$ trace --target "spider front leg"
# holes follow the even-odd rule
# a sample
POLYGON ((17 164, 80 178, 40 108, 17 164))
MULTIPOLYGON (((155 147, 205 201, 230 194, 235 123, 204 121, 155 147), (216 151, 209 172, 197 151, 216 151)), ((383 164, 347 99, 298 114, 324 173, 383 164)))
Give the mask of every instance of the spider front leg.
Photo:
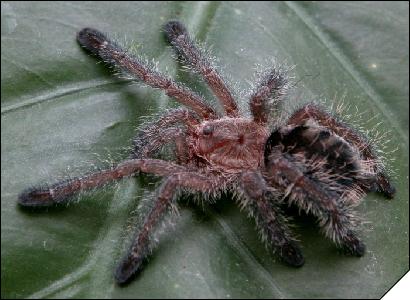
POLYGON ((191 108, 200 116, 206 119, 217 117, 215 111, 205 103, 204 99, 189 89, 179 84, 157 72, 143 62, 140 58, 132 56, 121 48, 119 45, 110 40, 102 33, 97 30, 89 28, 84 28, 78 33, 77 38, 78 42, 85 48, 93 54, 98 56, 108 64, 116 68, 128 76, 142 81, 152 87, 164 90, 167 95, 174 98, 181 103, 191 108))
POLYGON ((122 162, 115 167, 97 172, 55 183, 49 186, 34 188, 30 188, 22 192, 18 197, 18 202, 21 206, 30 207, 35 207, 50 206, 55 204, 67 202, 71 197, 79 192, 102 186, 110 182, 121 179, 125 177, 131 176, 138 172, 152 173, 161 176, 165 176, 179 172, 186 171, 185 167, 170 162, 154 159, 130 159, 122 162))
POLYGON ((293 124, 297 125, 301 124, 307 120, 312 119, 316 121, 321 125, 329 129, 359 149, 363 159, 371 161, 374 163, 374 169, 376 176, 376 180, 373 189, 383 194, 387 198, 392 199, 396 191, 389 178, 371 147, 370 143, 358 133, 346 125, 340 122, 314 104, 307 104, 292 115, 288 121, 288 124, 293 124))
POLYGON ((321 183, 311 179, 295 164, 285 155, 281 157, 278 155, 271 157, 266 167, 267 177, 268 181, 274 186, 281 188, 284 194, 289 196, 290 200, 295 202, 300 208, 308 212, 311 211, 320 221, 319 225, 323 228, 325 234, 337 244, 341 246, 350 253, 356 256, 363 256, 365 251, 365 246, 358 238, 354 229, 358 223, 350 207, 343 202, 339 195, 327 189, 321 183))
POLYGON ((115 277, 119 284, 125 284, 136 272, 140 270, 141 265, 149 253, 150 251, 150 238, 153 231, 163 217, 167 209, 172 203, 176 190, 181 187, 186 188, 205 193, 210 193, 216 188, 220 180, 219 179, 193 172, 183 172, 168 176, 158 190, 158 196, 154 206, 145 220, 141 229, 138 233, 128 253, 124 258, 116 270, 115 277))
POLYGON ((228 116, 233 117, 238 117, 239 115, 237 105, 231 93, 221 77, 204 54, 196 46, 190 37, 184 25, 177 21, 170 21, 164 25, 164 31, 170 43, 174 48, 179 56, 183 58, 185 62, 202 75, 209 86, 214 93, 221 102, 228 116))
POLYGON ((147 137, 141 136, 137 137, 133 142, 134 146, 131 156, 133 158, 152 158, 155 153, 164 145, 171 142, 174 142, 176 147, 176 157, 178 161, 183 161, 184 155, 186 158, 186 144, 185 139, 186 135, 184 131, 180 128, 171 127, 169 128, 163 129, 155 135, 147 137))
POLYGON ((187 133, 194 131, 194 127, 199 124, 198 117, 191 111, 183 109, 175 109, 169 111, 163 115, 156 121, 148 124, 141 128, 133 141, 133 148, 131 156, 133 158, 147 158, 151 157, 165 144, 169 142, 175 142, 176 148, 176 155, 179 163, 184 163, 187 159, 187 150, 186 139, 187 133), (177 127, 171 127, 175 125, 183 125, 184 129, 177 127))
POLYGON ((304 259, 301 251, 295 241, 292 239, 290 230, 286 224, 286 220, 281 213, 280 208, 276 206, 269 194, 269 189, 262 175, 258 172, 249 171, 242 174, 241 179, 241 188, 246 198, 239 203, 242 207, 247 209, 249 214, 253 217, 264 241, 274 248, 283 261, 292 266, 299 267, 304 264, 304 259))

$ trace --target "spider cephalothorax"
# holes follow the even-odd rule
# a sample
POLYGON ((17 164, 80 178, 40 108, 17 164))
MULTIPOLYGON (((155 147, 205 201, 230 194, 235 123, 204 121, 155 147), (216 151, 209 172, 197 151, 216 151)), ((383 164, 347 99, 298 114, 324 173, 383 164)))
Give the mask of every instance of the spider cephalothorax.
MULTIPOLYGON (((159 118, 140 129, 135 139, 130 158, 113 167, 45 187, 28 189, 19 195, 19 204, 23 206, 47 206, 68 201, 70 197, 81 191, 101 186, 107 183, 142 172, 166 177, 157 192, 157 199, 137 234, 128 253, 120 264, 115 274, 118 283, 124 283, 141 268, 142 263, 150 252, 150 239, 155 228, 175 201, 174 196, 177 190, 200 192, 208 196, 218 195, 219 191, 231 191, 239 205, 254 219, 264 241, 273 248, 284 261, 293 266, 303 266, 304 259, 279 206, 282 202, 294 204, 317 217, 325 235, 352 255, 360 256, 364 254, 365 246, 357 237, 358 220, 353 209, 368 191, 378 191, 390 198, 394 196, 394 191, 380 161, 366 138, 316 105, 309 103, 293 113, 284 124, 278 125, 273 118, 272 109, 276 109, 287 88, 286 75, 274 68, 265 74, 249 99, 251 118, 241 116, 233 96, 220 76, 203 52, 196 47, 182 24, 173 20, 163 27, 167 38, 181 59, 195 71, 201 74, 224 108, 224 114, 220 116, 203 98, 184 86, 164 76, 147 65, 138 57, 133 57, 97 30, 86 28, 78 33, 77 39, 83 47, 123 73, 152 87, 163 89, 168 96, 172 97, 190 109, 172 109, 159 118), (175 145, 175 162, 153 158, 167 144, 175 145)), ((213 197, 204 197, 206 202, 213 197)))

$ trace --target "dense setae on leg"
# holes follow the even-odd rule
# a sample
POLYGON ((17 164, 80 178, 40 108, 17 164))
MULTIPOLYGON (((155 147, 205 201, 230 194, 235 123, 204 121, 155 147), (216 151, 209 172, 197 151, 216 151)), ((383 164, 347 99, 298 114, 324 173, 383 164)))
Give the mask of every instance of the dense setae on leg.
POLYGON ((115 274, 116 279, 119 284, 122 284, 127 282, 133 274, 140 270, 140 267, 150 251, 150 238, 155 228, 163 217, 167 208, 171 205, 175 193, 178 188, 186 188, 205 193, 209 193, 215 190, 219 184, 218 178, 214 177, 214 178, 197 173, 189 172, 182 172, 170 176, 164 181, 158 191, 158 196, 154 206, 146 218, 142 227, 138 233, 128 253, 124 258, 118 267, 115 274))
POLYGON ((191 108, 200 116, 204 118, 214 118, 216 114, 213 109, 206 105, 204 99, 189 89, 179 84, 157 72, 142 62, 140 58, 131 56, 118 45, 110 40, 102 33, 94 29, 89 28, 85 28, 78 33, 77 38, 80 44, 85 48, 105 61, 105 62, 121 71, 127 75, 142 81, 148 85, 155 88, 163 89, 167 95, 174 98, 181 103, 191 108))
POLYGON ((204 54, 196 46, 190 37, 184 25, 177 21, 170 21, 164 25, 164 31, 170 43, 183 60, 195 70, 201 74, 214 93, 221 102, 228 116, 235 117, 239 116, 237 105, 231 93, 221 77, 204 54))
POLYGON ((250 215, 254 218, 263 240, 276 251, 283 261, 292 266, 299 267, 304 264, 304 259, 301 251, 292 237, 290 230, 286 224, 286 220, 283 216, 280 210, 273 201, 272 197, 269 197, 269 189, 262 175, 258 172, 249 171, 243 173, 240 180, 241 186, 245 199, 241 200, 240 206, 246 209, 250 215))
POLYGON ((165 144, 172 143, 176 144, 176 158, 179 159, 186 155, 186 142, 185 140, 186 134, 181 128, 173 127, 163 129, 159 132, 152 136, 148 137, 144 136, 144 134, 137 138, 133 140, 134 147, 131 158, 144 158, 155 157, 155 155, 165 144))
POLYGON ((146 158, 151 157, 166 143, 171 142, 175 142, 176 146, 177 158, 179 162, 183 162, 187 160, 186 150, 187 152, 186 138, 188 134, 194 130, 194 126, 198 125, 199 121, 194 113, 188 110, 182 109, 173 109, 163 115, 157 120, 145 125, 139 130, 137 135, 133 141, 133 148, 131 156, 133 158, 146 158))
POLYGON ((343 139, 325 127, 319 125, 310 119, 297 125, 290 125, 282 127, 272 133, 268 139, 265 148, 265 164, 267 181, 275 187, 282 190, 284 195, 288 196, 290 202, 297 204, 300 208, 317 216, 326 235, 349 252, 358 256, 363 255, 365 247, 356 236, 355 229, 359 223, 352 209, 359 203, 363 196, 362 185, 369 186, 374 180, 374 174, 366 174, 362 168, 360 155, 343 139))
POLYGON ((81 177, 72 178, 72 179, 56 183, 49 186, 36 188, 31 188, 24 191, 18 196, 18 203, 23 206, 30 206, 34 207, 49 206, 60 203, 65 203, 73 196, 83 191, 102 186, 111 182, 133 175, 138 172, 152 173, 161 176, 166 176, 178 172, 185 171, 185 168, 173 163, 165 161, 153 159, 131 159, 123 162, 112 168, 88 174, 81 177))
POLYGON ((256 89, 253 93, 249 102, 251 111, 254 121, 260 124, 267 124, 272 117, 272 110, 273 106, 278 105, 279 98, 284 95, 286 90, 287 82, 286 76, 281 71, 274 68, 262 78, 256 89))
POLYGON ((328 189, 319 182, 310 178, 309 175, 302 171, 298 165, 292 162, 292 159, 289 154, 282 157, 282 153, 272 153, 266 168, 266 175, 267 181, 277 188, 282 189, 283 193, 288 196, 290 201, 295 203, 302 209, 308 212, 312 212, 320 221, 320 225, 328 237, 352 254, 358 256, 363 256, 365 249, 364 244, 358 239, 354 230, 357 224, 357 221, 350 206, 345 203, 338 194, 328 189))

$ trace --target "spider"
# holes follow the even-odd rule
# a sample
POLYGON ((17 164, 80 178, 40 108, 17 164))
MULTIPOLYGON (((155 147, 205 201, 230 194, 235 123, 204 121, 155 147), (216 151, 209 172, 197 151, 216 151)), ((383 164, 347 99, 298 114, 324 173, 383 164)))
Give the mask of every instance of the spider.
POLYGON ((178 21, 169 21, 164 26, 165 35, 180 59, 194 71, 201 75, 222 105, 225 114, 220 114, 201 97, 188 88, 159 73, 138 57, 131 55, 96 29, 85 28, 78 32, 77 39, 80 45, 90 52, 121 72, 152 87, 164 90, 166 94, 187 107, 170 110, 141 130, 133 141, 133 149, 129 158, 112 167, 50 185, 27 189, 19 195, 18 204, 27 207, 49 206, 68 202, 73 195, 142 172, 163 176, 164 180, 157 190, 156 200, 131 245, 115 272, 115 278, 118 284, 125 283, 142 268, 142 264, 150 254, 153 232, 165 215, 175 204, 177 191, 192 193, 200 192, 209 203, 216 200, 221 192, 230 191, 239 206, 253 218, 263 241, 272 248, 283 262, 297 268, 304 264, 304 258, 282 210, 283 203, 296 205, 299 209, 314 214, 324 234, 351 255, 362 256, 365 252, 365 244, 358 238, 357 229, 360 222, 354 210, 366 193, 376 190, 391 199, 396 191, 391 184, 384 167, 367 138, 350 127, 316 104, 309 103, 294 111, 284 124, 279 125, 273 117, 273 111, 277 110, 288 86, 286 74, 275 67, 263 75, 249 99, 251 118, 241 115, 232 93, 207 56, 195 44, 183 24, 178 21), (155 155, 166 145, 174 145, 175 161, 156 159, 155 155))

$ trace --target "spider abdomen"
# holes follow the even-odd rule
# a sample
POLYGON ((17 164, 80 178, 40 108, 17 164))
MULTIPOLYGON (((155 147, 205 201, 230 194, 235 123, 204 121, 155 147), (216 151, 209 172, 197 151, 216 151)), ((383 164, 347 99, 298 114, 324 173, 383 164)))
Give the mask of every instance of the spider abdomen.
POLYGON ((311 119, 300 125, 290 125, 284 126, 278 129, 271 134, 266 144, 264 157, 266 166, 276 158, 284 155, 302 171, 304 176, 309 177, 310 179, 323 185, 337 197, 344 195, 353 202, 361 198, 361 189, 368 186, 375 180, 375 176, 363 167, 366 163, 360 156, 358 149, 348 143, 341 137, 325 127, 319 125, 311 119))

